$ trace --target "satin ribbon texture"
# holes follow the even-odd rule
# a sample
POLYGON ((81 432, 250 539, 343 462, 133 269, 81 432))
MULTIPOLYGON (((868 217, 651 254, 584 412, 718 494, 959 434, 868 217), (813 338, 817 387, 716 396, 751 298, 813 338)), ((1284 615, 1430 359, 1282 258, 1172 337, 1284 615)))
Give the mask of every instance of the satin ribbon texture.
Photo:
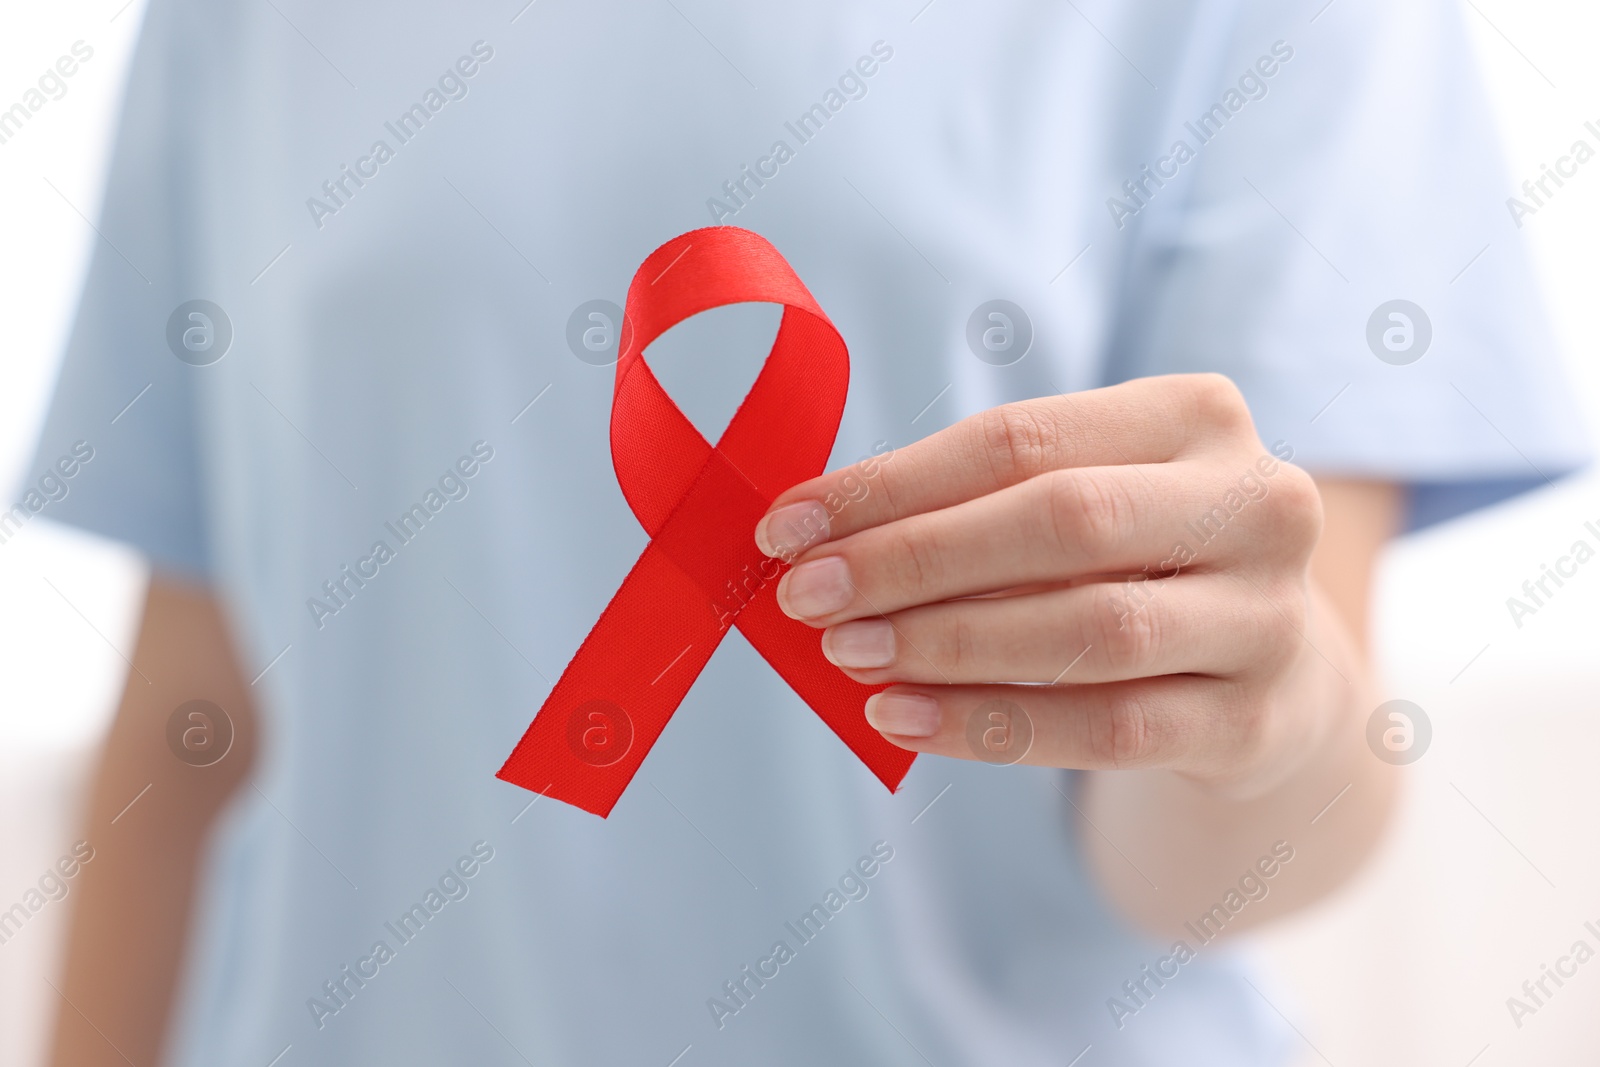
POLYGON ((786 564, 764 555, 754 544, 754 528, 779 493, 824 471, 842 415, 849 379, 848 349, 839 333, 781 254, 762 237, 737 227, 712 227, 683 234, 657 248, 639 267, 628 290, 610 421, 611 454, 619 485, 650 541, 496 777, 606 817, 731 626, 735 626, 772 667, 892 792, 907 774, 915 754, 893 746, 865 721, 866 698, 886 687, 855 683, 822 656, 819 631, 786 617, 776 604, 775 590, 786 564), (702 311, 745 301, 783 304, 780 329, 759 375, 716 445, 709 444, 665 393, 643 358, 643 350, 669 328, 702 311))

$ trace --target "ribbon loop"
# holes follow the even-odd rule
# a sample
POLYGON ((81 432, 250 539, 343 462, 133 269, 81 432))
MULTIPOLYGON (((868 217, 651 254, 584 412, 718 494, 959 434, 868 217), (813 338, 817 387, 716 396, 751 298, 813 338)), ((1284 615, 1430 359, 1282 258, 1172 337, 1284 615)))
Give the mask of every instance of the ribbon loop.
POLYGON ((854 683, 821 655, 819 632, 782 614, 773 595, 786 564, 762 555, 752 540, 756 523, 781 491, 824 470, 842 415, 848 384, 848 352, 842 338, 781 254, 763 238, 736 227, 714 227, 681 234, 649 255, 631 280, 626 303, 610 424, 613 463, 623 495, 652 539, 552 690, 497 777, 606 817, 729 628, 733 625, 890 790, 896 789, 915 757, 872 730, 862 714, 866 698, 882 689, 854 683), (744 301, 783 304, 781 327, 761 371, 715 447, 706 442, 660 385, 643 359, 643 350, 669 328, 699 312, 744 301))

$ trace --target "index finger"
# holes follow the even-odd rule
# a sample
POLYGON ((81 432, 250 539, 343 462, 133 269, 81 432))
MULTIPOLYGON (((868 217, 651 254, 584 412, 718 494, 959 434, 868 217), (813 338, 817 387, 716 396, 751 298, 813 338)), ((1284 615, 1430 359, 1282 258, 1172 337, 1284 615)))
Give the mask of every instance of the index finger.
POLYGON ((949 507, 1060 468, 1165 462, 1177 457, 1217 406, 1218 392, 1239 396, 1231 383, 1217 375, 1190 375, 1138 380, 1080 393, 1027 400, 986 410, 901 449, 798 484, 780 495, 756 527, 756 543, 767 555, 790 558, 815 545, 908 516, 949 507))

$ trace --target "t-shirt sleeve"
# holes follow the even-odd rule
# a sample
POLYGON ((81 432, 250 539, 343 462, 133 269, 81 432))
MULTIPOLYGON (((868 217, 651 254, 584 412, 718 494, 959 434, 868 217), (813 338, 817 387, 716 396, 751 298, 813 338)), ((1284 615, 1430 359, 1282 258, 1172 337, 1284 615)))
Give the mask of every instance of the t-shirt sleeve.
POLYGON ((1506 181, 1491 117, 1457 5, 1441 0, 1389 4, 1358 0, 1327 5, 1213 4, 1211 17, 1230 20, 1226 46, 1193 57, 1173 93, 1170 119, 1151 142, 1151 171, 1172 176, 1123 190, 1106 205, 1117 239, 1134 242, 1109 365, 1113 379, 1174 372, 1218 371, 1233 377, 1249 401, 1264 442, 1286 442, 1296 462, 1314 473, 1395 481, 1410 487, 1412 527, 1430 524, 1554 479, 1588 461, 1588 445, 1566 387, 1517 221, 1508 209, 1506 181))
POLYGON ((88 272, 29 477, 36 482, 43 472, 73 470, 36 514, 131 544, 160 566, 203 578, 210 569, 201 480, 203 457, 196 428, 196 377, 208 370, 179 360, 168 344, 168 319, 180 303, 200 295, 186 292, 194 244, 192 156, 184 138, 201 68, 179 53, 186 45, 173 4, 152 0, 133 60, 88 272))

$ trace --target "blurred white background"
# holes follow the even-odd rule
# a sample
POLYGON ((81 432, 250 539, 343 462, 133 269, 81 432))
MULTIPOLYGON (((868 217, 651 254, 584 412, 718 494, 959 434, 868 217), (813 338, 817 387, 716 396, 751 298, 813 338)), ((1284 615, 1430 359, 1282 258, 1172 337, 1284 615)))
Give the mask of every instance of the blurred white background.
MULTIPOLYGON (((1544 609, 1514 628, 1504 602, 1600 518, 1600 475, 1590 474, 1396 544, 1385 561, 1376 615, 1388 698, 1406 698, 1424 707, 1435 727, 1432 748, 1412 768, 1405 810, 1376 863, 1335 900, 1266 935, 1260 945, 1277 983, 1262 990, 1305 1037, 1304 1063, 1450 1067, 1600 1063, 1600 962, 1583 968, 1539 1011, 1515 1026, 1505 1002, 1581 936, 1585 919, 1600 927, 1600 858, 1594 821, 1600 814, 1600 567, 1582 569, 1544 609)), ((0 149, 0 196, 9 207, 7 239, 0 246, 0 316, 6 331, 0 381, 0 497, 9 502, 32 475, 25 468, 89 252, 121 88, 144 0, 102 0, 83 4, 9 4, 0 9, 0 100, 20 93, 80 39, 95 50, 67 87, 0 149)), ((15 901, 77 839, 75 799, 123 681, 145 577, 137 557, 40 519, 0 548, 0 909, 15 901)), ((1581 138, 1600 145, 1583 123, 1600 120, 1599 9, 1573 0, 1471 0, 1464 5, 1506 142, 1509 193, 1581 138)), ((1539 263, 1559 338, 1592 427, 1600 427, 1600 252, 1600 167, 1583 169, 1518 232, 1509 219, 1499 241, 1527 241, 1539 263)), ((51 988, 67 905, 50 905, 0 948, 0 1064, 33 1067, 42 1060, 46 1026, 59 1001, 51 988)))

